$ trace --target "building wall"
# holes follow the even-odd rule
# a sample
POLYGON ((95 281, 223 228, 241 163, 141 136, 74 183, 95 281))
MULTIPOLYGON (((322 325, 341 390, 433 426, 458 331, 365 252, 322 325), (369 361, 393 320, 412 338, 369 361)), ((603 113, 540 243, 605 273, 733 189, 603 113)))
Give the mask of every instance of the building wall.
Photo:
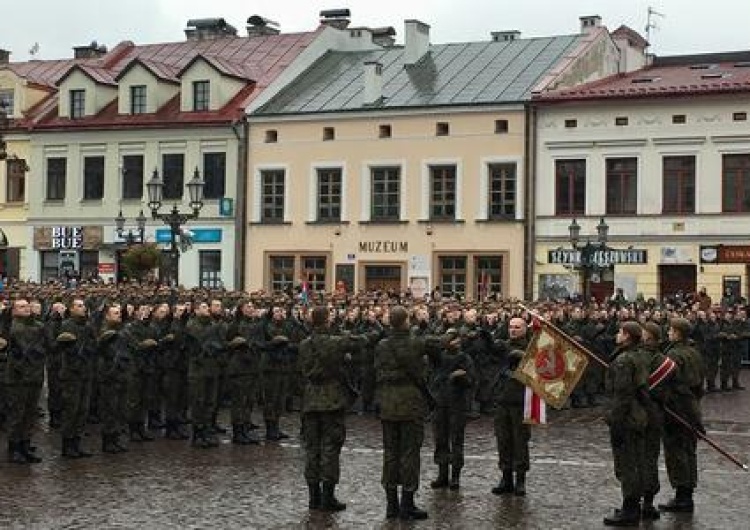
POLYGON ((705 97, 652 101, 643 99, 630 102, 601 102, 541 106, 538 115, 537 187, 536 260, 536 295, 539 291, 540 274, 565 274, 565 268, 548 263, 547 250, 568 246, 568 228, 573 216, 557 216, 555 210, 555 161, 562 159, 586 159, 586 215, 578 217, 582 238, 596 238, 595 226, 603 216, 609 226, 610 247, 648 249, 648 263, 644 265, 615 266, 615 285, 619 276, 633 276, 636 280, 637 290, 647 298, 660 296, 661 266, 682 264, 695 266, 697 286, 705 285, 713 298, 720 297, 723 276, 741 275, 743 293, 747 296, 747 275, 744 265, 700 264, 699 253, 701 245, 744 245, 750 226, 750 213, 722 213, 722 157, 726 154, 750 153, 750 138, 747 121, 734 121, 733 114, 739 112, 750 113, 750 97, 742 95, 729 98, 705 97), (663 156, 692 155, 696 156, 695 191, 695 214, 663 214, 663 156), (637 215, 611 215, 606 212, 606 158, 637 157, 637 215), (686 115, 686 124, 673 124, 673 115, 686 115), (565 128, 565 120, 577 119, 577 128, 565 128), (628 126, 615 126, 615 120, 627 116, 628 126))
POLYGON ((148 113, 154 113, 165 104, 179 92, 179 85, 164 82, 157 79, 145 68, 138 64, 130 69, 118 82, 118 110, 120 114, 129 114, 131 109, 131 94, 130 90, 131 86, 145 85, 147 90, 146 109, 148 113))
POLYGON ((84 115, 91 116, 96 114, 117 97, 117 88, 109 86, 98 84, 79 70, 74 71, 60 83, 59 88, 60 97, 58 98, 59 116, 64 117, 70 117, 70 97, 69 95, 71 90, 85 90, 85 102, 84 115))
POLYGON ((210 81, 210 97, 209 110, 215 111, 220 109, 226 105, 232 97, 236 95, 239 90, 246 86, 246 82, 223 76, 203 60, 196 60, 193 64, 181 77, 181 111, 185 112, 193 110, 193 82, 200 81, 210 81))
MULTIPOLYGON (((326 284, 328 291, 334 286, 334 265, 353 265, 355 269, 355 289, 364 289, 363 264, 397 264, 404 267, 401 286, 406 289, 412 277, 425 278, 430 289, 437 284, 437 256, 458 254, 467 257, 469 264, 476 255, 495 255, 503 257, 502 295, 521 297, 523 290, 523 229, 524 111, 518 107, 479 112, 448 112, 391 114, 367 113, 356 116, 317 117, 303 120, 273 121, 254 118, 250 126, 248 201, 248 242, 246 256, 246 289, 269 289, 269 256, 273 254, 323 254, 328 257, 326 284), (393 225, 369 222, 370 194, 370 167, 396 165, 401 167, 401 222, 393 225), (511 162, 517 165, 516 220, 487 223, 486 165, 492 162, 511 162), (458 192, 455 222, 428 222, 429 187, 428 168, 431 164, 453 164, 457 166, 458 192), (342 223, 322 225, 315 223, 316 191, 316 168, 340 167, 343 175, 342 223), (260 174, 264 169, 282 169, 286 172, 285 225, 261 224, 260 174), (508 119, 508 134, 495 134, 495 120, 508 119), (449 122, 450 133, 446 136, 436 136, 436 122, 449 122), (392 138, 379 138, 380 125, 391 125, 392 138), (323 141, 323 127, 334 127, 335 139, 323 141), (277 143, 266 143, 268 130, 277 131, 277 143)), ((477 280, 474 270, 466 285, 477 280)))

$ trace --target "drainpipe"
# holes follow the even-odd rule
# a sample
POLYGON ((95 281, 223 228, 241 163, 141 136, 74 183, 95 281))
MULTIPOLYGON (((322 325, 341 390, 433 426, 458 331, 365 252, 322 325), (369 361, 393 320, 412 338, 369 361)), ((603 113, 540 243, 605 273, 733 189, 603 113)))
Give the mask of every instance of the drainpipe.
POLYGON ((238 142, 238 152, 236 190, 236 200, 234 216, 235 226, 234 265, 234 290, 245 290, 244 255, 246 245, 247 227, 246 218, 247 214, 246 207, 248 153, 249 124, 246 115, 232 125, 232 130, 238 142))
POLYGON ((533 298, 536 258, 536 210, 535 206, 536 164, 537 138, 537 107, 533 104, 528 102, 525 106, 525 166, 525 225, 525 235, 524 254, 525 258, 524 275, 524 299, 530 302, 533 298))

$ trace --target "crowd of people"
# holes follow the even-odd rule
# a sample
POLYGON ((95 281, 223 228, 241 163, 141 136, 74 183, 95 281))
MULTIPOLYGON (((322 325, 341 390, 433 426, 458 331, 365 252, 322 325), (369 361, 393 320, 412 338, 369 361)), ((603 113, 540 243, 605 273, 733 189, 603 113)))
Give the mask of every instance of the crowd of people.
MULTIPOLYGON (((8 461, 22 465, 42 461, 31 441, 46 380, 46 420, 60 435, 62 458, 83 458, 92 454, 83 442, 85 430, 98 423, 103 454, 126 452, 130 443, 148 442, 158 435, 208 449, 219 445, 217 435, 228 432, 217 420, 220 407, 229 407, 232 442, 243 446, 262 443, 252 413, 261 409, 267 444, 289 437, 280 427, 280 417, 296 407, 301 410, 301 436, 306 455, 304 475, 309 488, 311 509, 340 510, 346 506, 335 497, 347 412, 375 413, 382 423, 384 455, 382 484, 386 493, 388 518, 418 519, 428 517, 413 501, 419 484, 420 454, 427 417, 433 429, 437 475, 431 488, 460 488, 466 420, 481 414, 493 414, 501 478, 492 493, 525 496, 531 429, 523 421, 524 387, 512 375, 528 344, 530 311, 512 301, 494 300, 467 302, 444 296, 420 301, 405 293, 387 292, 309 296, 163 287, 156 284, 107 284, 83 282, 72 289, 56 284, 8 283, 0 310, 0 417, 8 434, 8 461)), ((744 306, 714 307, 697 296, 680 305, 629 302, 619 299, 585 305, 566 301, 532 303, 533 310, 610 364, 609 371, 591 362, 568 402, 571 407, 596 407, 606 395, 616 475, 622 484, 623 506, 604 522, 622 527, 659 516, 653 502, 659 487, 657 463, 663 442, 668 473, 676 497, 661 509, 692 512, 697 477, 696 434, 662 414, 666 403, 697 431, 702 430, 699 401, 704 392, 743 390, 739 371, 750 342, 750 326, 744 306), (675 365, 656 385, 650 379, 669 358, 675 365)))

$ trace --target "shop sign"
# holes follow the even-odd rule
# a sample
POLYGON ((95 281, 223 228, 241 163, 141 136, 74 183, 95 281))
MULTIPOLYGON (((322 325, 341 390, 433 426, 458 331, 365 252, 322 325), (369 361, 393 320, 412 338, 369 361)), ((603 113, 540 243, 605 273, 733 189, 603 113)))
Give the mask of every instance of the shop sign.
MULTIPOLYGON (((192 243, 218 243, 222 241, 222 229, 210 229, 192 228, 186 227, 192 234, 192 243)), ((171 229, 156 229, 156 239, 157 243, 169 243, 171 240, 171 229)))
POLYGON ((700 247, 700 262, 706 264, 715 264, 719 263, 730 264, 750 264, 750 245, 706 245, 700 247))
POLYGON ((101 226, 54 226, 50 227, 36 227, 34 230, 34 248, 40 250, 96 250, 101 247, 103 240, 103 230, 101 226))
POLYGON ((99 263, 98 266, 98 273, 101 275, 111 275, 115 274, 115 264, 113 263, 99 263))
MULTIPOLYGON (((644 249, 613 249, 607 248, 605 249, 592 250, 589 254, 587 261, 591 264, 601 268, 609 267, 614 265, 647 264, 647 251, 644 249)), ((577 266, 581 264, 582 250, 566 249, 561 248, 548 251, 548 263, 553 264, 562 265, 577 266)))
POLYGON ((369 253, 408 253, 408 242, 404 241, 376 240, 378 241, 363 241, 359 242, 359 251, 369 253))

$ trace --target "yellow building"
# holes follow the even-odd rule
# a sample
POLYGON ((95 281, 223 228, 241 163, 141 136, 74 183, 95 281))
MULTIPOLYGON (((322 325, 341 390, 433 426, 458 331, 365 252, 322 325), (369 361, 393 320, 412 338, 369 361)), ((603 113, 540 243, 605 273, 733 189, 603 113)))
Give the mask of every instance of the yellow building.
POLYGON ((428 25, 412 20, 405 22, 405 44, 368 52, 331 52, 269 101, 259 101, 248 109, 250 126, 245 282, 247 290, 281 291, 308 282, 312 291, 330 291, 342 281, 349 291, 408 290, 418 296, 438 288, 442 293, 475 300, 492 295, 521 298, 531 287, 525 275, 528 239, 526 229, 528 144, 526 103, 532 93, 601 76, 610 42, 608 32, 598 26, 583 34, 522 40, 518 31, 498 32, 485 42, 430 45, 428 25))

